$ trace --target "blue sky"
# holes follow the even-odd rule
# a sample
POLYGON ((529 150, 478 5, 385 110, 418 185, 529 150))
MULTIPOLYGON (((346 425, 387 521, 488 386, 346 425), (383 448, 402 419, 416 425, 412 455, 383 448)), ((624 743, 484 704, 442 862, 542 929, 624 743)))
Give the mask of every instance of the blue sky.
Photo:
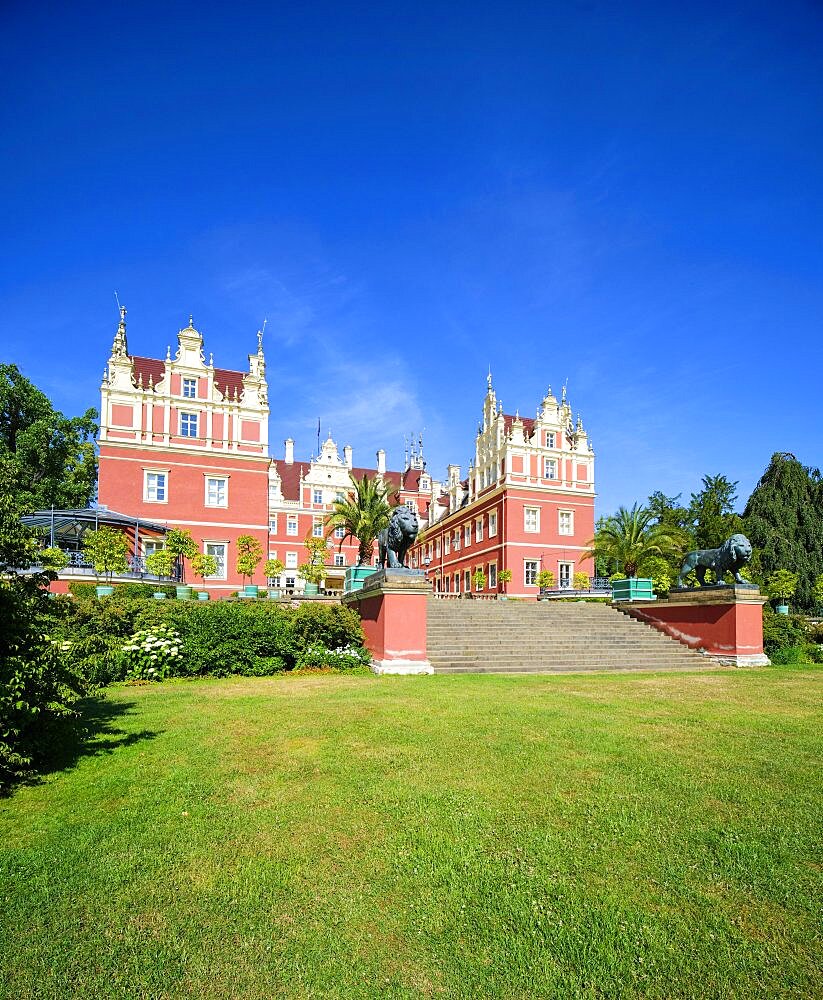
POLYGON ((774 451, 793 451, 805 464, 823 465, 823 191, 823 10, 818 3, 590 3, 132 5, 4 3, 0 9, 2 204, 0 267, 0 360, 14 362, 68 414, 99 405, 99 385, 117 323, 114 288, 128 308, 131 352, 161 357, 192 312, 219 367, 243 367, 265 316, 273 454, 293 435, 298 458, 314 450, 317 419, 366 466, 383 446, 393 468, 402 462, 404 434, 423 429, 430 470, 439 477, 450 460, 468 465, 489 365, 505 409, 531 416, 547 386, 567 386, 596 447, 599 513, 644 498, 654 489, 687 497, 707 472, 738 480, 744 501, 774 451))

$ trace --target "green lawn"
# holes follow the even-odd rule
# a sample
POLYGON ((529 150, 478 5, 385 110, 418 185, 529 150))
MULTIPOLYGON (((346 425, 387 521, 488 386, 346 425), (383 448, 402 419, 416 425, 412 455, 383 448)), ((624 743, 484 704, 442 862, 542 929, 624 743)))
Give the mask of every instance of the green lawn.
POLYGON ((119 686, 86 705, 88 743, 64 746, 51 774, 0 803, 0 996, 12 998, 144 998, 579 997, 740 998, 819 997, 823 994, 821 926, 823 848, 823 670, 774 669, 686 674, 390 678, 319 676, 179 682, 147 687, 119 686))

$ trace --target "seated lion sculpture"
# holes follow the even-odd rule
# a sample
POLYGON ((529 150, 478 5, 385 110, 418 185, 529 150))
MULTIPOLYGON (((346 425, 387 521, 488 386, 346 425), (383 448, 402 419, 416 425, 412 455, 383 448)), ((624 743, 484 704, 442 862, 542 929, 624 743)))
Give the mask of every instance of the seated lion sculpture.
POLYGON ((712 569, 718 585, 724 584, 725 575, 728 571, 733 574, 735 582, 742 584, 750 583, 740 575, 740 569, 751 561, 752 554, 752 545, 742 533, 731 536, 720 548, 692 551, 686 555, 677 582, 679 587, 686 587, 685 577, 690 571, 694 570, 700 585, 705 586, 706 570, 712 569))
POLYGON ((379 562, 381 567, 400 568, 406 566, 406 557, 417 536, 418 530, 418 521, 415 512, 405 505, 395 507, 390 519, 389 526, 378 534, 379 562))

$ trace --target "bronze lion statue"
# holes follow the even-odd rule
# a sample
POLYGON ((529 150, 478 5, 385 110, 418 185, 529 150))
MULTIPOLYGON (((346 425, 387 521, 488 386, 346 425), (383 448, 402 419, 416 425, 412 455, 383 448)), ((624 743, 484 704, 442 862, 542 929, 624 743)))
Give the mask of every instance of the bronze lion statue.
POLYGON ((416 513, 403 504, 393 510, 388 527, 378 534, 379 562, 381 567, 400 568, 406 567, 406 558, 409 550, 416 539, 418 531, 418 522, 416 513))
POLYGON ((740 574, 740 569, 751 561, 752 554, 752 545, 743 534, 734 534, 718 548, 692 551, 686 555, 676 584, 681 587, 686 587, 685 577, 690 571, 694 570, 700 585, 705 586, 705 576, 708 568, 714 572, 718 586, 724 584, 725 575, 728 571, 733 574, 735 582, 741 584, 749 584, 740 574))

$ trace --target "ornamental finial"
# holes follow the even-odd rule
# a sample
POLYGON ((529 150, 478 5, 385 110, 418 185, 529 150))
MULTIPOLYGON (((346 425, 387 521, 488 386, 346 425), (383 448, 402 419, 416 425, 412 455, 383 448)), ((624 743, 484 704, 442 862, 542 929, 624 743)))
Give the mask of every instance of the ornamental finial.
POLYGON ((490 391, 492 388, 492 374, 491 369, 489 364, 487 379, 487 386, 490 391))

